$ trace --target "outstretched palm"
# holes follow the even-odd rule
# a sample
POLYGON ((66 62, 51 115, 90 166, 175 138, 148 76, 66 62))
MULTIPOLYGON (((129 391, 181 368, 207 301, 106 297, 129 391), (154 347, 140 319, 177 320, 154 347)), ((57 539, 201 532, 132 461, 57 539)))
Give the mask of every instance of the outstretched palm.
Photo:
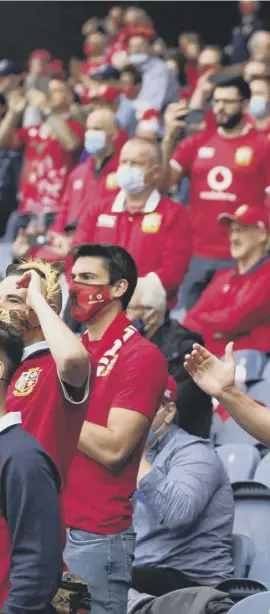
POLYGON ((184 365, 186 369, 190 374, 197 385, 208 394, 216 398, 217 398, 221 395, 223 391, 233 385, 235 380, 235 362, 233 356, 233 343, 229 343, 226 348, 225 358, 224 362, 218 359, 205 348, 198 344, 194 344, 192 354, 186 356, 184 365))

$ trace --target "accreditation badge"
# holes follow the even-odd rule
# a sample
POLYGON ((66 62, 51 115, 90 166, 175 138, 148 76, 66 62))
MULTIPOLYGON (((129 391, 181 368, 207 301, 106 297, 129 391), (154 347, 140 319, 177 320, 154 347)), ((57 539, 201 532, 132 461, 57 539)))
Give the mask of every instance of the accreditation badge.
POLYGON ((250 165, 251 162, 253 157, 253 150, 252 148, 248 146, 244 146, 237 149, 235 155, 235 163, 239 165, 246 166, 250 165))
POLYGON ((142 221, 141 228, 142 232, 147 233, 156 233, 159 231, 161 224, 162 219, 162 215, 159 213, 148 213, 150 214, 145 214, 142 221))

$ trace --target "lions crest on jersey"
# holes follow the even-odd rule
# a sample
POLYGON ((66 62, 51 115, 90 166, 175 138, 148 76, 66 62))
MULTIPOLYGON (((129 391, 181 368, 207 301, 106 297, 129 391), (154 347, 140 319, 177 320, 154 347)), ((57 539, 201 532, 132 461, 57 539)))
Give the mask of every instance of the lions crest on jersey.
POLYGON ((26 396, 30 394, 33 390, 37 383, 40 373, 43 370, 38 367, 32 368, 27 371, 24 371, 16 382, 14 386, 13 394, 16 396, 26 396))

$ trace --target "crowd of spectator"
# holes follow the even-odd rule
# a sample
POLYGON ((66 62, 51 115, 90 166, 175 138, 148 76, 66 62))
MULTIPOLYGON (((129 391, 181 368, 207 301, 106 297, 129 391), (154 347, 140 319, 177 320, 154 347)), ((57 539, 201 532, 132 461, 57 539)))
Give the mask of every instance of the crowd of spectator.
MULTIPOLYGON (((192 356, 193 343, 203 345, 222 360, 229 342, 234 342, 234 349, 270 355, 269 225, 270 185, 270 33, 259 17, 259 2, 239 0, 240 20, 226 48, 204 44, 197 32, 181 32, 175 49, 161 39, 149 14, 141 7, 114 6, 103 21, 92 15, 82 28, 83 61, 71 56, 68 68, 48 50, 32 50, 25 72, 10 59, 0 60, 0 320, 5 319, 8 311, 17 313, 4 321, 23 329, 24 359, 15 361, 9 394, 3 393, 3 406, 7 401, 7 411, 22 411, 22 424, 45 449, 44 457, 37 446, 30 452, 44 467, 52 457, 65 486, 61 500, 68 532, 64 557, 68 570, 84 580, 92 597, 92 614, 126 614, 128 589, 158 597, 182 588, 214 587, 234 574, 232 544, 234 504, 230 480, 210 438, 213 410, 212 393, 194 382, 192 368, 184 369, 185 355, 192 356), (49 428, 35 410, 48 402, 49 428), (61 431, 53 416, 55 407, 64 409, 61 431), (74 404, 89 409, 80 418, 74 418, 74 404), (35 387, 43 387, 42 396, 31 397, 35 387), (86 364, 89 354, 92 374, 90 384, 86 364), (52 394, 59 378, 61 384, 56 395, 52 394)), ((8 538, 0 519, 0 575, 4 576, 0 606, 7 597, 5 614, 17 611, 8 592, 8 538)), ((47 492, 52 501, 52 520, 59 477, 54 466, 47 492)), ((1 380, 6 381, 5 360, 11 362, 6 340, 1 380)), ((12 555, 20 556, 24 546, 17 538, 12 555)), ((20 420, 3 424, 0 410, 0 434, 20 420)), ((32 440, 22 441, 23 463, 32 440)), ((9 333, 0 321, 0 345, 9 333)), ((12 524, 8 528, 12 540, 21 526, 12 524)), ((8 489, 3 514, 8 517, 8 489)), ((48 610, 23 604, 42 614, 48 610)), ((49 540, 46 521, 43 538, 49 540)), ((29 516, 34 525, 35 507, 29 516)), ((15 447, 21 432, 15 431, 15 447)), ((30 566, 41 564, 32 558, 30 566)), ((6 478, 2 467, 0 482, 6 478)))

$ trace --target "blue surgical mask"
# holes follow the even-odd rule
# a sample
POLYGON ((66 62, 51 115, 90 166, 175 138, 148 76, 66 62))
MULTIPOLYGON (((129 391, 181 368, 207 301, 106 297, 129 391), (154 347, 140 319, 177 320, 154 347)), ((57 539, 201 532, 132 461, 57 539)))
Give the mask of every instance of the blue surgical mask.
POLYGON ((146 329, 144 320, 140 319, 135 319, 131 321, 131 324, 137 329, 140 334, 144 336, 146 333, 147 332, 146 329))
POLYGON ((117 170, 116 175, 116 182, 118 186, 129 194, 134 194, 142 192, 145 188, 144 173, 141 168, 135 167, 130 167, 126 165, 120 165, 117 170))
POLYGON ((136 66, 140 66, 144 64, 148 59, 148 54, 144 53, 134 53, 130 55, 129 56, 129 60, 130 64, 132 64, 136 66))
POLYGON ((85 132, 84 141, 84 146, 86 150, 88 153, 93 155, 101 153, 105 148, 106 146, 106 134, 104 131, 100 130, 90 130, 90 129, 85 132))
POLYGON ((269 103, 261 96, 257 96, 255 95, 251 97, 249 107, 250 114, 255 118, 258 119, 265 117, 268 113, 269 107, 269 103))

